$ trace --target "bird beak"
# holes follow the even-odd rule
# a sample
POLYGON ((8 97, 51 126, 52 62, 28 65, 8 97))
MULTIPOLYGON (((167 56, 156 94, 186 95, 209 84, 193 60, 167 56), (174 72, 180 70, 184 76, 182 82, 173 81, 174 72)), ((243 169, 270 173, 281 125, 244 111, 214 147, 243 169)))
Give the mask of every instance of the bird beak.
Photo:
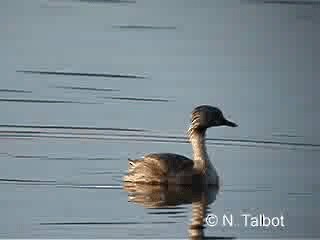
POLYGON ((226 120, 225 120, 223 125, 231 127, 237 127, 238 125, 236 123, 226 120))

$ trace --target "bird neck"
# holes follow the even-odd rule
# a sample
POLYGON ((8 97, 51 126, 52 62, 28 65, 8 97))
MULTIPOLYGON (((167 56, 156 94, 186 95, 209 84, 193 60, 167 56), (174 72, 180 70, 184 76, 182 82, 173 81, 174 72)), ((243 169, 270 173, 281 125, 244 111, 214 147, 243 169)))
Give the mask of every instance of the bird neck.
POLYGON ((203 130, 194 130, 191 135, 189 139, 192 145, 193 150, 193 154, 194 168, 197 172, 202 173, 207 170, 209 159, 206 148, 205 141, 205 134, 206 130, 205 129, 203 130))

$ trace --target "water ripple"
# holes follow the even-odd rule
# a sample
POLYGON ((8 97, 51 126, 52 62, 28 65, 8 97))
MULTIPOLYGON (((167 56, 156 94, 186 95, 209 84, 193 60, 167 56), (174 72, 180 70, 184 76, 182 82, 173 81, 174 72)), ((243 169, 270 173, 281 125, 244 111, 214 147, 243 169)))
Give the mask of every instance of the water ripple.
POLYGON ((135 79, 145 79, 146 77, 135 75, 114 74, 100 73, 87 73, 71 72, 53 71, 47 71, 29 70, 18 70, 15 72, 30 74, 35 74, 54 75, 75 76, 79 76, 96 77, 117 78, 128 78, 135 79))
POLYGON ((125 29, 143 30, 176 30, 177 28, 178 27, 172 26, 158 26, 142 25, 116 25, 112 27, 114 28, 125 29))
POLYGON ((103 88, 84 87, 65 86, 54 86, 52 87, 60 89, 77 90, 91 91, 102 92, 111 92, 118 91, 116 92, 120 91, 119 89, 103 88))
POLYGON ((132 101, 136 101, 153 102, 169 102, 171 101, 167 99, 163 99, 149 98, 144 98, 128 97, 102 97, 105 99, 119 100, 132 101))
MULTIPOLYGON (((5 138, 17 139, 22 138, 40 138, 63 139, 82 139, 89 140, 112 141, 123 141, 146 142, 169 143, 181 143, 185 144, 190 142, 188 140, 185 136, 173 135, 168 135, 148 134, 144 132, 153 132, 143 129, 113 128, 86 127, 68 126, 61 126, 47 125, 43 126, 29 125, 20 125, 0 124, 0 137, 5 138), (125 133, 126 132, 135 132, 131 134, 125 133), (26 129, 18 130, 20 128, 24 128, 26 129), (13 128, 17 128, 18 129, 10 130, 13 128), (1 128, 8 128, 2 130, 1 128), (65 130, 63 131, 56 131, 58 130, 65 130), (112 131, 110 132, 103 132, 105 131, 112 131)), ((207 144, 210 145, 237 146, 248 147, 277 148, 282 147, 295 150, 300 149, 320 151, 320 144, 316 143, 311 143, 287 141, 266 140, 239 138, 207 138, 207 144)))
POLYGON ((136 3, 136 1, 132 0, 75 0, 77 1, 91 3, 136 3))
POLYGON ((74 184, 62 183, 60 184, 56 183, 56 187, 61 188, 70 188, 87 189, 109 189, 114 190, 114 189, 118 190, 124 188, 120 185, 114 185, 96 184, 74 184))
POLYGON ((265 4, 270 4, 285 5, 289 5, 306 6, 320 6, 320 2, 318 1, 310 1, 302 0, 298 1, 294 0, 247 0, 248 3, 265 4))
POLYGON ((32 93, 32 91, 23 90, 13 89, 0 89, 0 92, 11 93, 32 93))
POLYGON ((101 103, 93 102, 86 102, 76 101, 58 100, 50 100, 32 99, 26 99, 8 98, 0 98, 0 102, 11 102, 28 103, 45 103, 62 104, 68 103, 75 104, 99 104, 101 103))
POLYGON ((95 127, 77 126, 73 126, 45 125, 25 125, 5 124, 0 124, 0 128, 27 128, 36 129, 34 128, 43 129, 55 129, 74 130, 88 130, 107 131, 120 131, 139 132, 144 132, 147 130, 142 129, 124 128, 120 128, 100 127, 95 127))
POLYGON ((292 197, 312 197, 313 195, 313 193, 311 192, 289 192, 288 195, 292 197))
POLYGON ((185 214, 185 211, 158 211, 160 212, 150 211, 152 212, 148 212, 148 214, 155 215, 174 215, 181 214, 185 214))
POLYGON ((81 160, 90 161, 106 161, 104 160, 110 161, 115 160, 119 160, 119 158, 103 157, 81 157, 76 156, 70 157, 51 157, 43 155, 17 155, 9 153, 2 153, 2 155, 4 155, 8 156, 12 158, 21 159, 34 159, 45 160, 49 160, 74 161, 83 161, 81 160))
POLYGON ((262 2, 265 4, 273 4, 290 5, 297 5, 314 6, 320 6, 320 2, 312 1, 306 1, 300 0, 302 1, 284 0, 266 0, 262 2))
POLYGON ((149 224, 174 224, 177 222, 171 221, 165 221, 153 222, 155 221, 149 222, 96 222, 92 221, 94 222, 48 222, 40 223, 40 225, 137 225, 144 224, 142 225, 149 224))
POLYGON ((55 181, 42 180, 38 180, 22 179, 12 179, 4 178, 0 178, 0 182, 7 183, 5 182, 12 183, 31 183, 48 184, 54 184, 57 182, 55 181))
POLYGON ((0 184, 4 184, 23 185, 28 185, 26 186, 33 185, 31 186, 35 185, 44 186, 42 185, 48 186, 52 186, 58 188, 67 188, 72 189, 76 188, 81 189, 93 189, 116 190, 120 190, 123 188, 122 185, 116 185, 96 184, 82 184, 63 182, 59 182, 55 180, 48 180, 28 179, 8 178, 0 178, 0 184))

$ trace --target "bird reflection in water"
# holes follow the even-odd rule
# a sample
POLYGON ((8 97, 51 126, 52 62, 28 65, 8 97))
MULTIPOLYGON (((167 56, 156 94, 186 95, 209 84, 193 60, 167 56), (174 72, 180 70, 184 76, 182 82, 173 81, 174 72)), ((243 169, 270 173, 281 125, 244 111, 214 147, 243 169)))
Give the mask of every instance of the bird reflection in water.
POLYGON ((128 192, 128 200, 149 209, 156 208, 173 208, 183 204, 192 204, 192 216, 188 231, 189 239, 234 239, 231 237, 213 237, 204 236, 204 229, 205 221, 208 211, 208 206, 215 201, 218 190, 217 186, 211 186, 207 185, 203 186, 164 185, 153 185, 132 183, 124 182, 124 190, 128 192))

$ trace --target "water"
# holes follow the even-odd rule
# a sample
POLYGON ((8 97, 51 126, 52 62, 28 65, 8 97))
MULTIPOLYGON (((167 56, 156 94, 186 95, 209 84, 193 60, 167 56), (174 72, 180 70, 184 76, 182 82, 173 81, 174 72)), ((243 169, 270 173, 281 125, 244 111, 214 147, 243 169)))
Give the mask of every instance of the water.
POLYGON ((317 124, 320 119, 318 70, 314 67, 319 65, 318 46, 319 2, 297 2, 293 5, 283 1, 173 1, 102 1, 34 0, 26 2, 13 0, 0 2, 1 55, 0 60, 1 81, 0 92, 0 192, 0 238, 185 238, 199 232, 199 218, 215 213, 220 219, 231 214, 241 222, 239 226, 205 226, 204 233, 206 237, 266 238, 319 237, 320 233, 317 223, 319 212, 319 179, 320 133, 317 124), (191 149, 185 139, 185 132, 189 123, 189 112, 198 104, 218 105, 227 117, 239 124, 238 128, 215 128, 208 131, 208 151, 222 179, 222 187, 219 192, 213 190, 190 194, 187 189, 123 189, 121 180, 127 168, 127 157, 134 158, 150 152, 171 152, 191 156, 191 149), (284 216, 285 227, 254 228, 244 226, 242 213, 284 216), (148 209, 160 202, 165 208, 148 209), (136 199, 132 191, 140 193, 136 199))

